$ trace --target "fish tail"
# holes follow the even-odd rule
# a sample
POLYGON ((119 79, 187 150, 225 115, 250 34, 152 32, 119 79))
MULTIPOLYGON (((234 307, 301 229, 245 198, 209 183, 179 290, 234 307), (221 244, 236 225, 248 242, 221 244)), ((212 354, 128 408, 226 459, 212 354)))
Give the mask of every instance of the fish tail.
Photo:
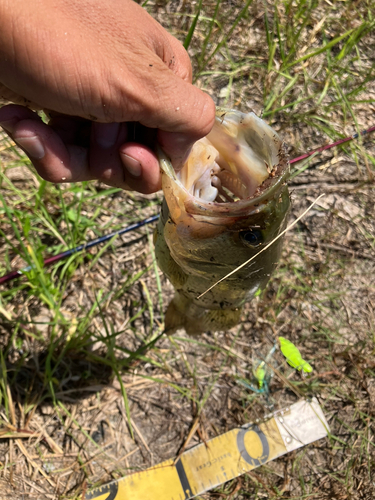
POLYGON ((209 331, 228 330, 239 323, 242 311, 242 308, 228 309, 217 309, 213 310, 205 309, 197 305, 190 299, 177 291, 175 296, 168 306, 165 316, 165 332, 169 335, 174 334, 177 330, 183 328, 190 335, 195 335, 209 331))

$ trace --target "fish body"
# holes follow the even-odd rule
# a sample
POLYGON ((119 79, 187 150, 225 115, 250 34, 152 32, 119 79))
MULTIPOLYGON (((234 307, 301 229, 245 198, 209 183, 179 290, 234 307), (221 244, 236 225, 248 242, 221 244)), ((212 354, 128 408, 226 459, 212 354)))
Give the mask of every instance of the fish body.
POLYGON ((189 334, 229 329, 240 321, 243 305, 265 286, 277 264, 281 250, 281 238, 249 263, 199 298, 211 286, 255 255, 284 229, 290 202, 286 182, 289 172, 289 164, 284 145, 274 130, 253 113, 244 114, 238 111, 218 109, 215 124, 209 135, 195 144, 188 160, 180 172, 176 173, 167 157, 160 152, 163 191, 165 196, 155 236, 155 251, 159 266, 174 286, 176 293, 166 312, 165 325, 167 333, 172 333, 182 326, 189 334))

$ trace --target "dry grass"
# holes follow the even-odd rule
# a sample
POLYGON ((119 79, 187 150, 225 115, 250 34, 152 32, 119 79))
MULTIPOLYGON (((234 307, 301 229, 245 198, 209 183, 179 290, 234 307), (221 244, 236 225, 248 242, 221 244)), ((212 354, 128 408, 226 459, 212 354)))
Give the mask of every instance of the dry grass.
MULTIPOLYGON (((21 279, 0 287, 0 370, 0 498, 81 499, 87 489, 176 456, 184 444, 193 425, 197 425, 190 446, 269 413, 270 402, 278 409, 304 395, 317 395, 330 424, 332 436, 283 457, 200 497, 205 499, 245 499, 252 498, 366 500, 375 498, 374 466, 375 372, 375 196, 373 178, 375 150, 372 137, 314 158, 308 168, 289 181, 292 200, 291 223, 322 191, 328 195, 288 234, 279 268, 264 293, 247 306, 241 325, 231 331, 191 338, 181 335, 161 339, 163 312, 174 291, 154 266, 150 230, 145 228, 43 271, 34 270, 21 279), (266 353, 279 333, 294 342, 314 368, 312 376, 304 379, 285 364, 279 351, 273 356, 283 378, 272 377, 269 400, 238 385, 238 377, 250 378, 252 359, 266 353)), ((190 46, 197 84, 209 92, 219 105, 260 111, 290 146, 291 157, 373 124, 375 55, 372 19, 373 2, 286 1, 270 2, 255 1, 246 3, 235 1, 204 2, 190 46)), ((25 158, 4 137, 1 142, 0 273, 32 263, 39 267, 41 256, 57 252, 157 212, 162 195, 144 196, 122 192, 92 183, 58 188, 45 183, 34 174, 25 158)), ((175 1, 146 4, 148 10, 183 41, 199 4, 175 1)))

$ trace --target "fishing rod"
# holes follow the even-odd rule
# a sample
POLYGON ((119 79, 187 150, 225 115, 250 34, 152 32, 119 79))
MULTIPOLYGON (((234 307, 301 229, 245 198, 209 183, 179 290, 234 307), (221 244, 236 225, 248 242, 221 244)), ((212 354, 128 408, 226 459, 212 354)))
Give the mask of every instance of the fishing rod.
MULTIPOLYGON (((158 220, 160 214, 156 214, 152 216, 137 222, 119 230, 87 242, 71 249, 69 249, 54 256, 47 258, 43 261, 43 268, 53 263, 58 262, 76 253, 86 250, 109 240, 115 236, 122 235, 144 226, 158 220)), ((308 158, 314 154, 328 150, 355 139, 375 131, 375 125, 373 127, 339 140, 327 145, 319 147, 309 152, 290 160, 290 165, 308 158)), ((22 269, 12 271, 0 277, 0 285, 17 278, 21 276, 26 272, 30 271, 34 266, 29 266, 22 269)))
POLYGON ((293 159, 288 163, 293 164, 299 161, 306 159, 314 154, 328 150, 350 141, 355 139, 359 137, 359 136, 363 136, 372 132, 375 131, 375 126, 368 129, 339 140, 333 143, 323 146, 317 148, 311 151, 293 159))
MULTIPOLYGON (((71 249, 69 249, 54 256, 47 258, 43 261, 43 267, 64 259, 74 254, 88 249, 107 241, 116 236, 125 234, 139 228, 158 220, 160 214, 156 214, 143 220, 139 221, 119 230, 87 242, 71 249)), ((24 273, 33 269, 33 266, 29 266, 22 269, 9 272, 0 278, 0 285, 23 275, 24 273)))

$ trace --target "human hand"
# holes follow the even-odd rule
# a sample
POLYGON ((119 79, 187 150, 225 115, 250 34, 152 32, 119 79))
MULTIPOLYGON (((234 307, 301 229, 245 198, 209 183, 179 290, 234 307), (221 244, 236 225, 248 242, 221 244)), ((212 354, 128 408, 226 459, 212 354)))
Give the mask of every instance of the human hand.
POLYGON ((6 106, 0 109, 0 124, 28 155, 41 176, 52 182, 68 182, 98 179, 110 185, 150 193, 160 188, 160 172, 157 158, 152 149, 154 136, 176 167, 180 167, 191 145, 210 131, 214 121, 214 103, 209 97, 191 84, 191 67, 189 57, 179 42, 167 32, 138 5, 131 0, 39 0, 30 3, 19 0, 0 0, 0 17, 2 24, 0 35, 0 96, 19 104, 6 106), (51 118, 48 125, 42 122, 36 113, 20 104, 50 111, 51 118), (133 128, 128 122, 138 122, 142 125, 140 137, 133 136, 133 128))

